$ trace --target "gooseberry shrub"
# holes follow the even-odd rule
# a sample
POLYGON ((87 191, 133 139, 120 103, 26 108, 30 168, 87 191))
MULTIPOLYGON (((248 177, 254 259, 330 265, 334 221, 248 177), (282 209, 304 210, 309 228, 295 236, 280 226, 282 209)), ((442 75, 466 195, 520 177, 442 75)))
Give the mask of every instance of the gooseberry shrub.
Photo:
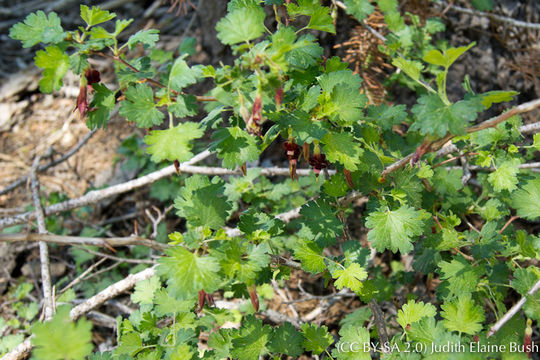
POLYGON ((131 22, 99 8, 80 5, 82 24, 78 29, 64 30, 56 13, 35 12, 11 28, 10 36, 27 48, 43 43, 44 49, 36 51, 35 64, 44 71, 38 87, 46 93, 60 90, 68 70, 80 76, 77 110, 90 128, 105 128, 116 106, 125 120, 148 131, 144 139, 148 155, 154 163, 180 165, 205 148, 213 152, 227 177, 198 174, 186 176, 174 201, 176 215, 185 220, 185 227, 169 234, 170 243, 151 278, 138 283, 130 299, 140 308, 117 323, 117 345, 112 351, 93 353, 86 319, 72 324, 65 309, 60 307, 52 321, 34 326, 35 358, 148 359, 247 359, 297 357, 303 354, 339 359, 448 358, 448 353, 431 353, 433 345, 464 344, 464 351, 452 354, 455 359, 526 358, 530 350, 510 351, 509 343, 523 345, 530 341, 531 323, 540 320, 540 294, 526 295, 539 279, 539 235, 516 229, 509 219, 540 220, 540 176, 520 166, 540 148, 538 135, 532 145, 524 144, 517 115, 483 128, 473 127, 494 104, 513 100, 517 93, 509 90, 476 94, 465 78, 463 99, 452 101, 446 93, 448 70, 473 44, 455 48, 440 40, 436 45, 431 37, 445 28, 437 18, 423 22, 414 14, 401 15, 395 0, 347 1, 342 6, 360 22, 378 6, 385 16, 388 32, 382 51, 397 69, 390 80, 409 87, 418 97, 413 107, 392 103, 372 104, 360 90, 362 79, 337 57, 326 58, 315 34, 322 32, 334 34, 337 9, 321 5, 318 0, 232 0, 216 28, 219 40, 233 49, 235 63, 218 67, 190 64, 193 47, 183 43, 178 57, 154 48, 160 37, 156 29, 140 30, 123 42, 118 39, 131 22), (273 283, 281 283, 290 278, 291 270, 322 276, 327 288, 357 296, 365 305, 343 318, 336 331, 315 322, 285 321, 272 327, 264 316, 273 283), (276 142, 289 163, 289 179, 262 175, 263 169, 251 166, 276 142), (89 60, 97 56, 114 60, 115 86, 103 84, 100 73, 89 60), (527 298, 522 310, 489 338, 488 329, 522 296, 527 298), (216 307, 216 297, 251 299, 234 310, 216 307), (207 94, 193 95, 190 86, 205 80, 213 83, 207 94), (348 228, 353 221, 364 226, 368 237, 363 239, 348 228), (380 304, 394 300, 398 313, 380 312, 380 304), (408 264, 376 261, 383 253, 394 259, 407 258, 408 264), (507 345, 506 350, 477 350, 488 344, 507 345), (468 177, 468 164, 481 169, 468 177), (446 162, 447 154, 458 155, 446 162))

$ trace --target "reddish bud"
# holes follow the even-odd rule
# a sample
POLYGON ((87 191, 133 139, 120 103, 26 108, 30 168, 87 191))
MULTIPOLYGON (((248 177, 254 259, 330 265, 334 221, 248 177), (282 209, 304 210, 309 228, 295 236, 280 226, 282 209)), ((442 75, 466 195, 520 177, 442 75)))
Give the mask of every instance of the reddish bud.
POLYGON ((180 174, 180 163, 176 158, 174 161, 174 166, 177 173, 178 174, 180 174))
POLYGON ((245 163, 240 167, 240 171, 241 170, 243 175, 246 176, 247 176, 247 172, 246 163, 245 163))
POLYGON ((473 340, 475 342, 479 342, 479 336, 478 335, 474 335, 473 340))
POLYGON ((309 162, 310 164, 313 168, 315 174, 318 178, 318 176, 321 170, 326 169, 329 163, 327 162, 325 154, 320 154, 315 154, 310 158, 309 162))
POLYGON ((259 301, 255 285, 251 285, 250 287, 249 285, 249 292, 250 298, 252 305, 255 310, 255 312, 258 312, 259 310, 259 301))
POLYGON ((207 292, 206 296, 206 300, 210 307, 211 306, 215 306, 215 302, 212 294, 208 294, 207 292))
POLYGON ((75 109, 79 111, 79 113, 83 119, 85 118, 88 110, 89 104, 87 93, 87 88, 85 85, 81 85, 79 94, 77 98, 76 107, 75 109))
POLYGON ((348 185, 351 189, 354 189, 354 183, 352 179, 351 172, 349 170, 345 169, 343 170, 346 181, 348 185))
POLYGON ((427 151, 430 143, 428 141, 424 141, 416 150, 410 162, 411 162, 411 165, 415 165, 427 151))
POLYGON ((310 144, 306 143, 304 143, 303 146, 303 154, 304 158, 308 163, 310 159, 310 144))
POLYGON ((292 180, 297 179, 296 169, 297 167, 297 161, 301 153, 301 149, 300 148, 295 142, 293 138, 291 138, 283 144, 283 146, 286 150, 286 154, 289 160, 289 164, 290 176, 292 180))
POLYGON ((532 323, 531 319, 527 319, 527 326, 525 330, 524 343, 524 350, 528 357, 529 358, 533 357, 532 356, 532 350, 533 346, 532 341, 532 332, 533 334, 532 327, 532 323))
POLYGON ((98 83, 101 81, 100 76, 100 72, 97 70, 88 68, 85 72, 85 76, 89 85, 93 84, 94 83, 98 83))
POLYGON ((262 122, 262 98, 261 94, 258 94, 255 99, 253 105, 251 114, 247 124, 247 129, 248 133, 260 135, 260 126, 262 122))
POLYGON ((283 100, 283 88, 280 86, 276 91, 275 96, 276 108, 278 111, 281 107, 283 100))
POLYGON ((198 294, 198 307, 197 312, 199 313, 203 310, 205 303, 206 297, 206 293, 204 290, 200 290, 198 294))

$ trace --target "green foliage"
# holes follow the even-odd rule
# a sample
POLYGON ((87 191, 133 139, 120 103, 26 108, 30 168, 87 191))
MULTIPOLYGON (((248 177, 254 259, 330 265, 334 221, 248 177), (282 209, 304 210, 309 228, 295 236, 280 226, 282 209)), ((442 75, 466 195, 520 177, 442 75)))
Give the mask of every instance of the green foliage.
POLYGON ((33 353, 36 359, 70 359, 74 360, 81 359, 85 359, 91 352, 93 347, 91 342, 92 336, 91 331, 92 323, 85 319, 81 319, 76 322, 72 321, 69 316, 70 308, 67 306, 62 306, 58 308, 56 313, 51 321, 44 323, 36 323, 32 328, 33 337, 32 344, 36 347, 33 353))
POLYGON ((202 289, 209 293, 215 291, 219 285, 219 276, 216 275, 220 268, 219 264, 216 259, 210 256, 198 256, 192 253, 180 246, 171 248, 166 252, 168 256, 160 259, 160 264, 157 269, 158 274, 165 277, 167 281, 168 288, 175 297, 186 298, 195 294, 202 289))
POLYGON ((154 101, 154 96, 152 88, 145 84, 137 84, 137 85, 129 87, 125 93, 126 100, 121 103, 119 111, 121 115, 125 117, 129 121, 135 122, 139 127, 146 128, 152 127, 154 125, 160 125, 164 119, 164 114, 158 110, 154 101))
MULTIPOLYGON (((334 34, 343 13, 316 0, 232 0, 216 28, 219 41, 232 47, 235 60, 215 67, 188 63, 187 58, 196 53, 196 38, 185 39, 176 52, 155 49, 160 36, 157 29, 128 30, 130 35, 122 34, 134 20, 117 20, 115 13, 81 4, 81 26, 72 30, 64 29, 57 14, 38 11, 10 29, 10 36, 26 47, 45 44, 36 54, 34 63, 44 71, 39 83, 41 92, 58 92, 69 69, 80 78, 79 110, 86 106, 86 121, 88 128, 105 128, 117 104, 120 116, 147 131, 144 142, 139 134, 125 140, 119 152, 126 160, 126 167, 143 175, 191 159, 198 150, 209 149, 213 154, 205 158, 202 173, 216 176, 182 174, 153 183, 149 196, 166 202, 174 199, 175 212, 158 226, 157 242, 170 241, 164 255, 157 260, 157 275, 136 285, 130 299, 138 308, 127 318, 117 320, 118 345, 114 350, 93 355, 89 321, 70 322, 68 309, 60 306, 52 322, 38 323, 39 303, 29 300, 32 285, 20 285, 7 294, 20 323, 0 321, 0 355, 15 347, 32 323, 34 357, 52 359, 223 359, 294 358, 319 355, 343 359, 371 359, 362 346, 356 351, 343 351, 347 344, 377 342, 377 333, 364 328, 374 320, 366 303, 396 301, 404 303, 395 316, 384 313, 391 346, 404 346, 486 343, 484 330, 503 314, 518 294, 523 297, 540 277, 533 260, 539 259, 540 239, 526 222, 540 219, 540 178, 521 164, 533 160, 540 146, 540 135, 534 135, 532 143, 520 134, 521 121, 517 115, 482 131, 472 128, 480 113, 496 104, 514 100, 518 92, 499 90, 475 94, 467 76, 463 83, 465 98, 450 102, 446 83, 449 70, 473 44, 452 49, 440 35, 435 42, 432 35, 445 29, 442 21, 402 12, 397 0, 345 0, 346 12, 361 22, 378 7, 384 16, 387 40, 377 48, 397 69, 387 80, 389 97, 400 98, 390 91, 405 85, 418 94, 413 106, 383 102, 375 106, 367 95, 370 86, 338 57, 327 57, 316 36, 322 31, 334 34), (342 319, 338 328, 307 323, 270 326, 264 317, 275 286, 298 279, 289 267, 307 272, 328 291, 350 289, 364 305, 342 319), (114 79, 105 84, 89 77, 99 55, 115 61, 114 79), (446 159, 435 153, 448 140, 457 148, 446 159), (211 299, 219 293, 219 301, 234 304, 235 309, 213 308, 211 299), (196 97, 194 84, 203 80, 212 89, 196 97), (266 169, 268 161, 277 167, 289 162, 289 171, 266 169), (294 172, 304 175, 310 166, 319 173, 296 178, 294 172), (437 283, 434 297, 418 289, 433 290, 434 278, 437 283), (207 349, 199 347, 202 337, 208 336, 207 349), (290 174, 291 179, 274 176, 273 172, 290 174)), ((511 340, 522 344, 526 317, 539 321, 539 294, 527 298, 522 312, 488 341, 501 345, 511 340)), ((107 279, 87 282, 57 299, 70 302, 79 292, 89 296, 139 268, 122 268, 107 279)), ((392 352, 380 358, 443 359, 442 354, 392 352)), ((62 216, 48 215, 47 224, 50 232, 67 233, 62 216)), ((78 269, 94 256, 76 248, 71 251, 78 269)), ((139 246, 129 249, 137 259, 157 254, 139 246)), ((85 230, 79 236, 102 236, 107 229, 85 230)), ((493 2, 478 0, 472 5, 487 10, 493 2)), ((21 232, 21 226, 3 232, 21 232)), ((518 353, 501 358, 519 358, 518 353)))
POLYGON ((58 43, 64 40, 65 33, 61 25, 60 19, 56 13, 52 12, 47 15, 41 10, 27 16, 24 21, 24 23, 16 23, 10 30, 10 37, 17 40, 20 40, 25 48, 31 47, 39 43, 58 43))
POLYGON ((403 253, 409 253, 413 248, 412 242, 414 237, 420 235, 423 229, 423 221, 428 216, 426 212, 417 210, 405 205, 396 210, 375 211, 370 214, 366 220, 366 226, 371 229, 368 235, 368 239, 375 248, 379 251, 383 251, 388 248, 394 252, 399 251, 403 253))
POLYGON ((481 307, 477 306, 471 298, 466 296, 460 296, 458 299, 450 303, 446 302, 441 306, 442 310, 441 316, 444 317, 443 324, 448 330, 473 335, 479 332, 482 328, 481 322, 484 320, 484 313, 481 307))
POLYGON ((186 122, 165 130, 153 130, 145 138, 146 145, 149 145, 147 152, 152 155, 151 160, 157 163, 166 160, 172 161, 177 160, 180 162, 188 161, 193 155, 191 152, 191 141, 200 137, 204 134, 202 130, 200 130, 198 124, 191 122, 186 122))
POLYGON ((42 79, 39 82, 40 91, 47 93, 58 90, 62 87, 63 83, 62 81, 69 67, 69 57, 57 46, 50 45, 45 50, 37 51, 35 59, 35 64, 44 70, 42 79))

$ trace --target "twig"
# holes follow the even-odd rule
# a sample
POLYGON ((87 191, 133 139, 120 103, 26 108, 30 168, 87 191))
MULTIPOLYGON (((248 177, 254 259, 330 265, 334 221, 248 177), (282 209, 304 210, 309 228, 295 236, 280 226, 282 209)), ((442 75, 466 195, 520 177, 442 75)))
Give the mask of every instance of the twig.
POLYGON ((537 122, 525 125, 524 125, 519 128, 520 133, 524 135, 526 134, 540 132, 540 122, 537 122))
MULTIPOLYGON (((374 316, 375 323, 377 327, 377 331, 379 336, 379 340, 381 344, 389 344, 388 339, 388 335, 386 330, 386 326, 384 316, 380 308, 375 299, 372 299, 369 304, 370 309, 374 316)), ((382 347, 383 354, 384 353, 388 352, 383 345, 382 347)))
POLYGON ((540 280, 538 280, 533 287, 529 290, 525 296, 524 296, 501 318, 491 327, 486 336, 488 338, 493 335, 507 322, 523 307, 527 300, 527 297, 532 296, 540 289, 540 280))
MULTIPOLYGON (((67 160, 78 151, 81 147, 85 145, 88 140, 94 135, 97 130, 95 129, 87 133, 85 137, 79 141, 79 143, 59 158, 37 168, 37 172, 43 172, 67 160)), ((13 190, 27 182, 29 176, 23 176, 10 184, 0 191, 0 195, 5 194, 13 190)))
MULTIPOLYGON (((53 317, 54 310, 54 306, 52 294, 52 290, 49 259, 48 247, 46 242, 40 241, 39 244, 40 253, 41 271, 42 286, 44 299, 44 320, 46 321, 53 317)), ((45 234, 47 233, 44 215, 39 194, 39 184, 36 173, 36 169, 39 167, 40 156, 37 156, 34 160, 34 162, 30 172, 31 186, 34 206, 36 214, 39 234, 45 234)))
POLYGON ((441 3, 448 6, 446 7, 455 11, 471 15, 487 18, 512 25, 518 27, 532 29, 536 30, 540 30, 540 24, 536 23, 531 23, 518 20, 512 18, 490 13, 464 8, 453 4, 447 4, 441 3))
POLYGON ((15 234, 0 234, 0 242, 18 242, 37 241, 68 245, 86 245, 110 248, 113 247, 136 245, 144 246, 158 250, 163 250, 168 247, 166 244, 162 244, 155 241, 135 236, 127 237, 101 238, 69 236, 58 235, 54 234, 17 233, 15 234))
MULTIPOLYGON (((78 198, 51 205, 44 209, 45 214, 47 215, 70 210, 98 202, 109 197, 127 192, 152 183, 162 178, 170 176, 176 173, 175 165, 171 165, 167 167, 144 176, 140 178, 106 188, 106 189, 92 191, 78 198)), ((0 219, 0 229, 10 226, 27 222, 36 214, 33 211, 11 217, 0 219)), ((180 172, 186 166, 190 165, 202 160, 212 154, 208 149, 194 156, 190 161, 180 165, 180 172)))
POLYGON ((271 283, 271 284, 274 289, 277 293, 282 299, 284 301, 281 303, 285 303, 293 314, 294 318, 299 319, 299 315, 289 297, 279 286, 279 284, 273 279, 272 278, 271 283))
MULTIPOLYGON (((523 113, 528 112, 540 107, 540 99, 535 99, 537 100, 530 101, 517 106, 504 113, 476 125, 470 127, 466 129, 466 133, 471 133, 497 126, 497 125, 513 116, 523 113)), ((406 165, 413 157, 416 153, 412 153, 385 168, 380 176, 384 177, 394 171, 406 165)), ((452 139, 455 135, 449 134, 437 141, 430 143, 427 148, 427 152, 435 150, 452 139)))
POLYGON ((122 258, 111 255, 96 251, 86 248, 80 248, 83 250, 91 254, 105 258, 119 262, 131 263, 136 264, 146 264, 153 265, 157 263, 154 260, 137 259, 122 258))
POLYGON ((128 275, 126 278, 109 286, 84 302, 74 307, 70 312, 71 319, 75 320, 90 311, 99 306, 108 300, 114 298, 120 294, 134 287, 138 282, 151 278, 155 273, 155 266, 154 266, 137 273, 128 275))
MULTIPOLYGON (((135 73, 139 73, 140 71, 121 57, 112 55, 99 51, 100 52, 95 52, 95 54, 103 57, 111 59, 118 62, 127 67, 135 73)), ((216 97, 206 96, 199 96, 195 95, 196 100, 200 102, 210 102, 217 101, 216 97)), ((145 78, 144 80, 149 83, 160 88, 168 88, 167 86, 151 78, 145 78)), ((170 91, 175 95, 184 95, 184 93, 171 89, 170 91)))
POLYGON ((63 293, 70 288, 82 281, 85 276, 107 260, 106 258, 102 258, 95 263, 90 266, 82 273, 67 285, 58 293, 59 295, 63 293))
POLYGON ((165 219, 167 214, 174 206, 175 205, 170 205, 170 206, 166 208, 163 212, 158 208, 156 206, 152 206, 152 208, 156 213, 156 217, 155 217, 151 214, 150 209, 145 209, 145 213, 152 223, 153 229, 153 233, 149 236, 153 239, 156 239, 158 232, 158 227, 161 222, 165 219))
POLYGON ((519 216, 515 215, 516 216, 512 216, 504 225, 498 233, 498 234, 502 234, 507 227, 515 220, 519 218, 519 216))

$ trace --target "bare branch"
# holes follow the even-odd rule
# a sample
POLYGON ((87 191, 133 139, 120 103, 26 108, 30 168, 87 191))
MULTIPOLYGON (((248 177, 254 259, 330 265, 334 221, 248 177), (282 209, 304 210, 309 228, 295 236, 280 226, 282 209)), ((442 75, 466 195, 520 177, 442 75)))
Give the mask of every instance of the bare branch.
MULTIPOLYGON (((174 165, 172 165, 144 176, 130 181, 100 190, 94 190, 78 198, 70 200, 49 206, 44 209, 45 215, 47 215, 70 210, 97 202, 106 198, 133 190, 152 183, 162 178, 170 176, 176 172, 174 165)), ((11 217, 0 219, 0 229, 9 226, 24 223, 31 219, 36 214, 33 211, 11 217)), ((194 157, 185 163, 180 165, 180 172, 186 166, 191 165, 208 157, 211 153, 208 149, 194 156, 194 157)))
POLYGON ((442 5, 457 12, 482 17, 512 25, 518 27, 537 30, 540 30, 540 23, 532 23, 514 19, 512 18, 499 15, 465 8, 452 4, 444 3, 443 1, 442 5))
POLYGON ((22 233, 17 233, 15 234, 0 234, 0 242, 20 242, 37 241, 68 245, 88 245, 108 248, 113 247, 136 245, 144 246, 158 250, 163 250, 168 247, 166 244, 162 244, 151 240, 136 236, 126 237, 100 238, 87 237, 67 236, 52 234, 40 234, 30 233, 26 234, 22 233))
MULTIPOLYGON (((466 133, 471 133, 494 127, 513 116, 523 113, 528 112, 540 107, 540 99, 535 99, 537 100, 530 101, 517 106, 504 113, 476 125, 470 127, 466 129, 466 133)), ((413 157, 416 153, 411 153, 405 157, 386 167, 381 174, 383 177, 396 170, 406 165, 413 157)), ((443 138, 429 144, 426 151, 431 151, 439 149, 444 144, 451 140, 455 135, 448 134, 443 138)))
POLYGON ((524 125, 519 128, 520 133, 524 135, 531 133, 535 133, 540 132, 540 122, 536 122, 530 124, 524 125))
POLYGON ((132 289, 138 282, 151 278, 155 273, 155 266, 146 269, 137 273, 128 275, 126 278, 109 286, 84 302, 74 307, 70 312, 70 316, 73 321, 90 311, 104 303, 106 301, 113 298, 126 291, 132 289))
POLYGON ((488 338, 493 335, 517 313, 523 307, 527 300, 527 296, 533 296, 540 288, 540 280, 538 280, 533 287, 529 290, 525 296, 524 296, 501 318, 491 327, 486 336, 488 338))
MULTIPOLYGON (((372 299, 369 304, 368 304, 374 316, 375 324, 376 324, 380 342, 382 344, 388 344, 389 340, 386 328, 386 322, 384 318, 384 314, 382 312, 380 307, 376 301, 372 299)), ((384 346, 382 346, 383 353, 387 352, 384 346)))
MULTIPOLYGON (((46 242, 40 241, 39 244, 40 253, 41 271, 42 286, 44 299, 43 312, 45 322, 46 321, 53 317, 54 311, 54 304, 52 294, 52 289, 50 271, 49 256, 48 247, 46 242)), ((40 156, 37 156, 34 160, 34 162, 30 172, 31 186, 34 206, 36 214, 39 234, 45 234, 47 233, 44 215, 39 194, 39 184, 36 173, 40 160, 40 156)))

